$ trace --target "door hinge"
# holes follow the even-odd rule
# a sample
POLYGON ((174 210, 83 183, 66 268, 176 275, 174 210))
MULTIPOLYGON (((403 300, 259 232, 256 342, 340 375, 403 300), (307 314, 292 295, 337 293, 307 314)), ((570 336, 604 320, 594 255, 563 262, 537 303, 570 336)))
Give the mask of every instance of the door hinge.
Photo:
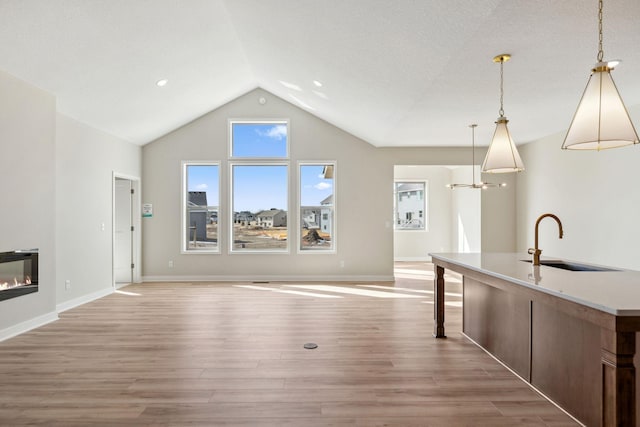
POLYGON ((134 265, 132 262, 131 264, 131 269, 135 268, 134 267, 134 265))
POLYGON ((134 226, 131 226, 131 231, 134 231, 134 226))
POLYGON ((134 188, 130 189, 130 193, 133 194, 134 194, 134 189, 132 189, 134 188))

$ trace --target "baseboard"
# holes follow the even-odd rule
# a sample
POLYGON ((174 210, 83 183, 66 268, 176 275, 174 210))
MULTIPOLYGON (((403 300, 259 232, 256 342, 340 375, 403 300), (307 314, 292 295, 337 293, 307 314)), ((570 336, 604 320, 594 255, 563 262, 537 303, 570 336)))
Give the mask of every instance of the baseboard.
POLYGON ((101 298, 110 294, 114 292, 114 288, 110 287, 105 289, 104 289, 61 303, 57 305, 57 312, 60 313, 87 303, 101 298))
POLYGON ((0 342, 13 337, 29 331, 47 324, 52 322, 58 320, 58 316, 57 312, 51 312, 28 320, 7 328, 0 330, 0 342))
POLYGON ((318 276, 314 275, 294 276, 290 275, 282 276, 272 276, 268 275, 252 276, 229 276, 207 275, 177 276, 142 276, 142 282, 249 282, 258 281, 281 282, 325 282, 329 281, 346 282, 387 282, 394 281, 394 275, 377 275, 324 275, 318 276))

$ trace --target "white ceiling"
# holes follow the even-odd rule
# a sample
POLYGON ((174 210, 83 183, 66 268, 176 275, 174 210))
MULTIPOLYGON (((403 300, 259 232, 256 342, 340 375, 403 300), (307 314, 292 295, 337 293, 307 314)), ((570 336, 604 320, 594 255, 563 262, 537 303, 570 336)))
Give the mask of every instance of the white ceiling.
MULTIPOLYGON (((496 54, 511 53, 513 59, 504 66, 505 89, 504 106, 513 137, 519 145, 567 128, 597 55, 597 0, 122 0, 0 0, 0 68, 56 95, 59 112, 136 144, 145 144, 258 86, 377 146, 457 146, 470 144, 469 123, 477 123, 476 144, 488 145, 499 110, 499 66, 491 61, 496 54), (164 77, 170 82, 159 89, 154 83, 164 77), (313 85, 314 79, 323 83, 321 89, 313 85)), ((604 6, 604 58, 624 60, 612 74, 628 108, 640 106, 640 0, 606 0, 604 6)))

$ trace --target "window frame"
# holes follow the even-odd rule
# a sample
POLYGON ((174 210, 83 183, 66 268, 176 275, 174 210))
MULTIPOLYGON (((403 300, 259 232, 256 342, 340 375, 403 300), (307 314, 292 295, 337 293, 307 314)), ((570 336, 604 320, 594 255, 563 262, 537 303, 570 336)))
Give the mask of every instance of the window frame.
POLYGON ((429 189, 429 181, 424 179, 394 179, 393 188, 393 230, 400 232, 429 232, 429 220, 430 220, 428 199, 429 189), (418 183, 423 184, 424 188, 423 193, 423 209, 416 211, 415 218, 423 218, 423 225, 419 228, 399 228, 398 225, 399 216, 398 205, 398 198, 397 187, 399 183, 418 183), (418 215, 421 210, 423 214, 422 216, 418 215))
POLYGON ((337 160, 306 160, 304 161, 298 161, 297 174, 297 202, 296 206, 297 210, 296 235, 297 254, 313 254, 318 255, 325 254, 336 254, 337 252, 337 193, 337 160), (331 207, 332 212, 331 227, 332 225, 331 236, 331 248, 325 249, 302 249, 302 237, 301 233, 302 227, 302 187, 301 183, 302 175, 301 170, 303 166, 325 166, 327 165, 333 165, 333 188, 332 186, 333 203, 331 207))
POLYGON ((221 202, 222 198, 222 166, 220 161, 201 161, 203 160, 193 161, 183 160, 181 163, 181 222, 180 253, 188 255, 217 255, 221 254, 221 250, 223 243, 222 223, 224 222, 221 220, 222 214, 221 202), (186 225, 187 227, 187 209, 188 195, 189 191, 187 187, 188 184, 187 173, 188 166, 218 166, 218 203, 217 207, 218 215, 218 239, 215 249, 189 250, 187 246, 186 225))

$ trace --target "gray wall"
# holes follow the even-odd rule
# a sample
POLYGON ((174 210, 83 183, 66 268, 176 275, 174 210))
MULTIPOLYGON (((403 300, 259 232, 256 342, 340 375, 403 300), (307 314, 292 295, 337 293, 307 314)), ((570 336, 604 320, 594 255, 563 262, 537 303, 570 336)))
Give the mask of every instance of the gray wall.
POLYGON ((141 177, 141 147, 131 144, 58 113, 57 118, 56 153, 57 178, 56 229, 58 237, 56 243, 57 267, 56 275, 57 304, 67 308, 95 296, 113 291, 112 263, 113 235, 112 187, 113 173, 141 177), (72 282, 69 290, 65 288, 65 280, 72 282))
MULTIPOLYGON (((143 203, 153 203, 154 216, 143 220, 143 280, 303 279, 386 280, 393 276, 393 192, 394 164, 427 165, 468 164, 469 150, 462 148, 376 148, 281 99, 261 89, 256 89, 187 125, 143 147, 143 203), (222 160, 221 223, 228 224, 230 212, 225 207, 229 202, 227 151, 228 147, 227 120, 231 119, 290 119, 290 193, 289 212, 296 210, 297 178, 297 160, 337 160, 337 254, 297 254, 298 231, 291 227, 291 254, 228 254, 228 232, 221 235, 221 255, 180 254, 181 188, 181 160, 210 161, 222 160), (257 101, 260 97, 267 98, 264 106, 257 101), (173 261, 173 268, 169 268, 169 261, 173 261)), ((483 217, 492 218, 495 211, 515 214, 514 192, 500 192, 487 207, 483 199, 483 217)), ((500 236, 500 240, 491 247, 495 251, 515 247, 515 229, 500 236)), ((483 221, 482 232, 493 233, 497 228, 502 232, 502 224, 483 221)))
POLYGON ((389 206, 390 198, 384 196, 393 179, 392 167, 384 166, 374 147, 280 99, 263 90, 258 89, 143 147, 143 203, 153 203, 153 218, 143 218, 143 275, 145 280, 179 278, 209 278, 213 279, 236 278, 259 279, 272 278, 357 278, 388 279, 392 277, 392 210, 389 206), (226 228, 230 222, 229 201, 229 169, 226 163, 228 143, 227 131, 229 118, 244 119, 290 118, 289 139, 290 146, 289 223, 295 225, 296 199, 298 184, 297 162, 307 160, 337 160, 337 254, 297 254, 298 231, 292 226, 290 230, 290 254, 229 254, 229 236, 226 228), (181 184, 181 160, 221 160, 221 200, 220 221, 225 230, 220 237, 221 255, 180 254, 181 184), (258 102, 260 96, 268 100, 264 106, 258 102), (168 268, 169 261, 173 261, 174 268, 168 268))
POLYGON ((514 252, 516 249, 516 207, 517 179, 521 173, 503 173, 501 174, 482 174, 482 179, 484 182, 503 183, 507 184, 506 188, 485 190, 482 194, 481 211, 481 252, 514 252))
POLYGON ((39 292, 0 302, 0 338, 12 333, 7 329, 24 322, 40 323, 55 319, 55 202, 55 97, 5 73, 0 70, 0 159, 0 173, 2 177, 0 187, 0 198, 2 206, 0 210, 0 252, 29 248, 39 248, 39 292))

